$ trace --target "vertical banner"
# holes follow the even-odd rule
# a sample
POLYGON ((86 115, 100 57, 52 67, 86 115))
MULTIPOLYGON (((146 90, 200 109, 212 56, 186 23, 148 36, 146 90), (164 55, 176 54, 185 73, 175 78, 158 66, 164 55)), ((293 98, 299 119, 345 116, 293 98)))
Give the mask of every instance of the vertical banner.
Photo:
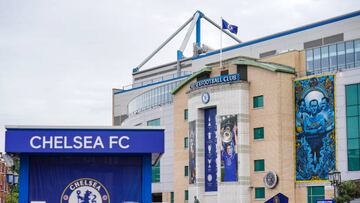
POLYGON ((220 117, 221 122, 220 126, 221 148, 221 181, 228 182, 237 181, 237 172, 238 168, 237 163, 238 158, 237 155, 237 144, 238 136, 237 119, 237 115, 228 115, 220 117))
POLYGON ((196 144, 196 121, 193 121, 189 122, 189 169, 190 173, 189 180, 189 184, 193 184, 196 183, 196 144))
POLYGON ((328 75, 324 76, 295 81, 295 108, 296 156, 296 181, 319 181, 328 179, 328 172, 335 169, 336 158, 335 155, 335 116, 334 75, 328 75))
POLYGON ((217 128, 216 123, 216 108, 210 108, 205 110, 205 114, 204 118, 205 122, 204 126, 205 132, 204 139, 205 137, 205 147, 204 145, 205 154, 204 158, 205 158, 204 166, 205 172, 205 192, 216 191, 217 191, 217 167, 216 163, 217 155, 216 149, 217 141, 216 132, 217 128))

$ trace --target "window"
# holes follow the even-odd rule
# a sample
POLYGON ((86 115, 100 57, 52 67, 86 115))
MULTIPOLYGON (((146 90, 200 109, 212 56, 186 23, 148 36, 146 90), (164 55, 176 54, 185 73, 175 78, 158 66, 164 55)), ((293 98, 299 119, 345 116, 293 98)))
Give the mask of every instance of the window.
POLYGON ((320 71, 321 69, 321 61, 320 48, 315 48, 314 51, 314 72, 317 73, 322 72, 320 71))
POLYGON ((263 187, 256 187, 255 190, 255 199, 264 199, 265 197, 265 188, 263 187))
POLYGON ((325 199, 324 194, 324 187, 322 186, 309 186, 311 187, 307 187, 307 191, 308 203, 316 203, 317 201, 318 200, 325 199))
POLYGON ((346 91, 346 117, 347 139, 347 143, 348 167, 348 171, 360 171, 360 83, 358 84, 346 85, 345 89, 346 91))
POLYGON ((340 43, 338 44, 337 45, 338 62, 338 68, 340 68, 340 69, 345 67, 345 44, 343 43, 340 43))
POLYGON ((188 200, 188 190, 185 190, 184 193, 185 200, 188 200))
POLYGON ((337 69, 337 49, 336 44, 334 45, 329 46, 329 50, 330 62, 330 71, 333 71, 337 69))
POLYGON ((308 75, 327 72, 329 71, 331 72, 342 69, 349 68, 360 67, 360 39, 355 40, 351 40, 344 42, 339 42, 335 44, 326 45, 316 48, 310 48, 306 49, 306 59, 307 73, 308 75))
POLYGON ((184 109, 184 120, 188 120, 188 109, 184 109))
POLYGON ((313 72, 313 50, 311 49, 307 50, 306 51, 306 57, 307 67, 307 71, 312 72, 313 72))
POLYGON ((184 148, 187 149, 188 147, 188 137, 185 137, 184 140, 184 148))
POLYGON ((147 121, 147 126, 160 126, 160 119, 155 119, 147 121))
POLYGON ((360 65, 360 40, 356 40, 354 41, 355 51, 355 67, 359 67, 360 65))
POLYGON ((258 127, 260 128, 254 128, 254 137, 255 141, 257 139, 264 139, 264 128, 262 127, 258 127))
POLYGON ((321 50, 321 62, 322 72, 330 71, 329 70, 329 52, 328 48, 330 47, 326 46, 324 47, 322 47, 321 50))
POLYGON ((354 66, 355 55, 354 52, 354 41, 349 41, 345 43, 346 55, 346 68, 353 68, 354 66))
POLYGON ((160 182, 160 161, 158 161, 158 163, 154 166, 152 168, 152 180, 153 184, 155 182, 160 182))
POLYGON ((226 75, 230 74, 229 73, 229 70, 224 70, 220 72, 220 74, 221 76, 226 75))
POLYGON ((253 97, 253 108, 256 108, 263 107, 263 96, 261 95, 262 96, 257 96, 253 97))
MULTIPOLYGON (((160 161, 158 161, 158 163, 154 166, 152 166, 152 182, 160 182, 160 161)), ((147 121, 147 126, 160 126, 160 119, 155 119, 147 121)))
POLYGON ((171 203, 174 203, 174 192, 171 192, 171 203))
POLYGON ((237 65, 237 74, 240 74, 240 80, 245 81, 247 81, 247 65, 237 65))
POLYGON ((188 166, 185 166, 184 169, 184 176, 186 176, 187 178, 188 174, 188 169, 189 171, 188 166))
POLYGON ((254 171, 258 172, 261 171, 265 171, 265 164, 264 159, 260 159, 262 160, 254 160, 254 171))

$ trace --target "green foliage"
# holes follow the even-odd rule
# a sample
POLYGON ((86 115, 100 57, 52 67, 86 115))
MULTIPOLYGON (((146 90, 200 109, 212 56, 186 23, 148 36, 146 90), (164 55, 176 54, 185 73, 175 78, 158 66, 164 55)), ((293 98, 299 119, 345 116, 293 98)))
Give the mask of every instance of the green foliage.
MULTIPOLYGON (((19 194, 18 189, 18 185, 14 185, 16 186, 9 186, 10 193, 6 195, 6 203, 18 203, 18 198, 19 194)), ((18 174, 20 174, 20 161, 18 157, 13 157, 14 161, 14 166, 12 166, 10 170, 17 173, 18 174)))
POLYGON ((335 197, 336 203, 347 203, 357 198, 360 198, 360 182, 350 181, 346 181, 341 184, 338 189, 338 196, 336 199, 335 197))
POLYGON ((13 192, 12 194, 12 198, 10 194, 7 194, 6 197, 6 203, 18 203, 18 192, 13 192))

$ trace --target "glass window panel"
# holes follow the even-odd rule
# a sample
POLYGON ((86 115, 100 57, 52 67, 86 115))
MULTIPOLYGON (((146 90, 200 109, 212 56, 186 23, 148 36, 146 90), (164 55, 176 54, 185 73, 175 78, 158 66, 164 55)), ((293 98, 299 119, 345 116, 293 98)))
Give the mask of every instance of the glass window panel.
POLYGON ((360 82, 357 86, 357 91, 358 89, 357 95, 358 99, 357 100, 357 104, 360 105, 360 82))
POLYGON ((358 94, 357 96, 358 91, 358 89, 357 91, 358 85, 356 84, 352 84, 354 85, 346 85, 346 103, 347 107, 349 105, 357 105, 358 103, 358 94))
POLYGON ((359 138, 349 139, 348 140, 348 150, 360 150, 360 138, 358 137, 359 138))
POLYGON ((320 48, 315 48, 314 51, 314 71, 315 73, 319 73, 321 68, 321 61, 320 48))
POLYGON ((189 170, 187 165, 186 167, 185 165, 184 170, 184 176, 188 176, 188 170, 189 170))
POLYGON ((358 66, 356 67, 360 66, 360 40, 356 40, 354 41, 355 51, 355 66, 358 66))
POLYGON ((351 105, 353 106, 347 106, 346 109, 346 116, 350 117, 353 116, 358 116, 359 114, 358 109, 359 107, 355 105, 351 105))
POLYGON ((264 137, 264 128, 262 127, 258 128, 254 128, 254 139, 263 139, 264 137))
POLYGON ((154 166, 152 166, 152 182, 160 182, 160 161, 158 161, 158 163, 154 166))
POLYGON ((338 61, 338 68, 340 69, 345 67, 345 44, 343 43, 339 43, 338 45, 337 43, 337 47, 338 61))
POLYGON ((188 190, 185 190, 184 192, 185 200, 188 200, 188 190))
POLYGON ((264 199, 265 197, 265 188, 263 187, 258 187, 260 188, 255 188, 255 199, 264 199))
POLYGON ((316 203, 317 199, 318 200, 324 199, 324 187, 322 186, 310 186, 307 188, 308 202, 309 203, 316 203))
POLYGON ((337 66, 337 51, 336 44, 334 45, 329 46, 329 51, 330 65, 330 69, 331 71, 336 70, 337 66))
POLYGON ((348 170, 351 171, 359 171, 360 169, 360 150, 348 150, 348 170))
POLYGON ((353 68, 354 66, 355 55, 354 54, 354 44, 353 42, 355 41, 349 41, 345 43, 346 53, 346 67, 349 68, 353 68))
POLYGON ((307 67, 307 71, 309 72, 313 72, 313 51, 314 50, 310 49, 306 51, 306 55, 307 67))
POLYGON ((265 163, 263 159, 261 160, 254 160, 254 171, 264 171, 265 169, 265 163))
POLYGON ((321 50, 321 60, 322 72, 324 72, 325 70, 325 72, 329 71, 329 55, 328 46, 324 46, 326 47, 322 47, 321 50))
POLYGON ((188 148, 188 137, 185 137, 184 140, 184 148, 188 148))
POLYGON ((264 106, 263 105, 263 96, 257 96, 253 98, 253 107, 256 108, 264 106))
POLYGON ((347 117, 347 135, 348 139, 354 138, 358 138, 359 136, 359 117, 357 116, 353 117, 347 117))

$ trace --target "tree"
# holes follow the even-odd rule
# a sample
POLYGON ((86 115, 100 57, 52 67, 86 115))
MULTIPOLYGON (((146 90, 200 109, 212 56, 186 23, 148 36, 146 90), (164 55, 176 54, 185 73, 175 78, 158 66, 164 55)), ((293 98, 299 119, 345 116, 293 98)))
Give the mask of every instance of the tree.
POLYGON ((336 202, 337 203, 350 203, 350 201, 360 197, 360 181, 346 181, 341 184, 338 189, 338 197, 335 198, 336 202))
MULTIPOLYGON (((6 195, 6 203, 18 203, 18 198, 19 194, 18 189, 18 184, 12 186, 11 185, 7 185, 9 186, 10 193, 6 195)), ((13 157, 14 161, 14 165, 9 170, 13 171, 11 172, 16 172, 17 174, 21 173, 19 172, 20 166, 20 161, 18 157, 13 157)))

